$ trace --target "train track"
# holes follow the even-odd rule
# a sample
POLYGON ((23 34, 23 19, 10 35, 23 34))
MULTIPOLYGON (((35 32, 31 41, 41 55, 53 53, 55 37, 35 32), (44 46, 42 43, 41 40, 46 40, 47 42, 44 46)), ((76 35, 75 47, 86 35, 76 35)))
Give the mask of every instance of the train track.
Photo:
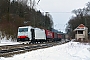
POLYGON ((22 44, 12 45, 0 46, 0 57, 10 57, 16 54, 25 53, 25 52, 34 50, 41 49, 54 46, 57 45, 63 44, 60 42, 51 42, 53 43, 49 43, 37 44, 22 44))

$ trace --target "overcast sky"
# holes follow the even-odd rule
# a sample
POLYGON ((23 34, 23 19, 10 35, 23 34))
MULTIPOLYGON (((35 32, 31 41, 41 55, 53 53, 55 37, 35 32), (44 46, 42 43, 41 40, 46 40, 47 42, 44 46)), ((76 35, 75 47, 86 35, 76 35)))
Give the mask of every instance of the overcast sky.
MULTIPOLYGON (((39 4, 35 6, 37 7, 36 8, 42 12, 49 12, 52 16, 54 24, 54 28, 58 30, 62 30, 60 31, 65 32, 65 28, 66 24, 72 16, 73 14, 71 12, 72 10, 80 8, 84 8, 86 5, 86 3, 90 2, 90 0, 40 0, 39 4)), ((35 1, 38 2, 38 0, 35 1)))

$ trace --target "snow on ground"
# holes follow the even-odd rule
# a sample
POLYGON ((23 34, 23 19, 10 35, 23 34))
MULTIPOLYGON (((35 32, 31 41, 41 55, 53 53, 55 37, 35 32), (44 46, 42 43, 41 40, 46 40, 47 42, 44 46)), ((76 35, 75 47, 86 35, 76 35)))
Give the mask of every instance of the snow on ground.
POLYGON ((82 44, 78 42, 71 42, 67 43, 60 45, 48 48, 42 49, 37 50, 25 53, 17 55, 15 55, 12 57, 7 58, 1 57, 0 60, 90 60, 90 45, 86 44, 82 44))
POLYGON ((7 45, 11 45, 20 44, 20 43, 13 41, 11 41, 11 38, 7 40, 5 36, 3 39, 0 39, 0 46, 7 45))

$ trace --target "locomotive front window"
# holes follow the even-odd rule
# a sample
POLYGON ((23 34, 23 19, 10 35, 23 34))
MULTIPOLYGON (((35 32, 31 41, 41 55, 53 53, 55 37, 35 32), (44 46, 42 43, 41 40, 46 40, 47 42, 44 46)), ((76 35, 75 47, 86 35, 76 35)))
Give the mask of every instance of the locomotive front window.
POLYGON ((19 28, 19 32, 27 32, 28 30, 28 28, 19 28))

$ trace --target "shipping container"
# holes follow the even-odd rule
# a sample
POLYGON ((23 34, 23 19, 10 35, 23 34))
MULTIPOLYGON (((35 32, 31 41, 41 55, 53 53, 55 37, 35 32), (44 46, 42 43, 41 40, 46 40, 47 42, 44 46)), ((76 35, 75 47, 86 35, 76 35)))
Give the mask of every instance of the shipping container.
POLYGON ((57 41, 58 40, 58 36, 57 33, 53 32, 53 41, 57 41))
POLYGON ((58 38, 62 38, 62 35, 60 34, 58 34, 58 38))
POLYGON ((49 31, 50 30, 45 30, 46 38, 49 39, 53 39, 53 32, 49 31))
POLYGON ((61 41, 62 37, 62 35, 61 34, 57 34, 58 36, 58 41, 61 41))

